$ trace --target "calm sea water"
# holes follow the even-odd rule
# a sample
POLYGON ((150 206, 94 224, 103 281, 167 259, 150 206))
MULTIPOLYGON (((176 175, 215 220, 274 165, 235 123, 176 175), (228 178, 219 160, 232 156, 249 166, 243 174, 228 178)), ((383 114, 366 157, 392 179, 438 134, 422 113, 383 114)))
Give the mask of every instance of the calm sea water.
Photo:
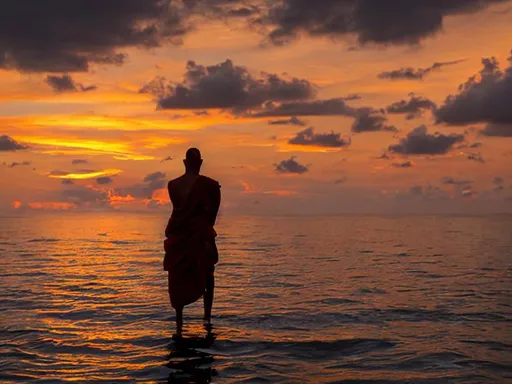
MULTIPOLYGON (((168 303, 166 274, 162 269, 162 237, 166 216, 85 214, 0 219, 0 381, 45 383, 76 382, 179 382, 176 377, 185 377, 184 382, 206 382, 211 373, 213 382, 370 383, 512 383, 512 217, 381 217, 359 216, 258 218, 252 217, 220 218, 218 228, 221 260, 217 268, 213 324, 216 340, 212 346, 198 351, 213 355, 213 361, 184 376, 166 366, 173 348, 174 315, 168 303)), ((196 303, 185 310, 186 334, 201 335, 202 303, 196 303)))

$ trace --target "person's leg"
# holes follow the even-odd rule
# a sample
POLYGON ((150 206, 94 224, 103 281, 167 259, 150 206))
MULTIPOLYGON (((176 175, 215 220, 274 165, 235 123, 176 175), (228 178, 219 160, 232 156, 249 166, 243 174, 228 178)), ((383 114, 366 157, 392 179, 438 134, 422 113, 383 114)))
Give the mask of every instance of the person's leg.
MULTIPOLYGON (((176 332, 175 336, 177 337, 181 337, 183 325, 183 306, 179 307, 175 307, 176 317, 176 332)), ((171 289, 172 285, 171 284, 171 274, 169 271, 168 276, 168 289, 169 297, 171 301, 171 306, 172 304, 172 300, 171 289)))
POLYGON ((183 323, 183 307, 177 307, 179 308, 175 308, 176 314, 176 335, 177 337, 181 337, 182 333, 183 323))
POLYGON ((204 299, 204 321, 209 324, 211 321, 211 314, 213 302, 214 294, 214 267, 211 268, 213 269, 209 272, 206 285, 206 288, 203 299, 204 299))

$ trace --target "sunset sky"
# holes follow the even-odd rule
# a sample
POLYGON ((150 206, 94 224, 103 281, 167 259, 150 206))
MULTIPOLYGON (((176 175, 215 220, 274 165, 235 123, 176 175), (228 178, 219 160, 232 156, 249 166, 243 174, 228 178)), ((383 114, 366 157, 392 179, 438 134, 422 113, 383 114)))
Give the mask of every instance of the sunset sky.
POLYGON ((0 12, 0 211, 8 213, 42 211, 169 211, 166 181, 183 173, 183 154, 191 145, 200 148, 204 159, 203 173, 220 181, 223 190, 223 213, 252 214, 399 213, 465 213, 512 212, 512 0, 326 0, 318 1, 296 0, 104 0, 4 0, 0 12))

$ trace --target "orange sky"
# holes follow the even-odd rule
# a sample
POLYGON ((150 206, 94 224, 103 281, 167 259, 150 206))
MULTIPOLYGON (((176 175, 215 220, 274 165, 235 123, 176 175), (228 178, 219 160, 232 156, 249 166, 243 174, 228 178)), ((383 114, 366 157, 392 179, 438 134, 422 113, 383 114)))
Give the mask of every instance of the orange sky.
POLYGON ((420 46, 396 45, 371 45, 355 48, 354 36, 328 37, 304 36, 286 46, 261 46, 261 34, 254 30, 222 22, 205 22, 186 36, 181 46, 165 44, 151 49, 129 47, 123 50, 130 58, 121 66, 95 64, 86 72, 69 73, 75 84, 96 85, 93 90, 56 93, 46 82, 48 72, 27 72, 0 67, 0 136, 6 135, 27 149, 0 150, 0 177, 4 181, 0 190, 0 211, 141 210, 169 209, 164 181, 182 174, 182 156, 188 147, 197 146, 203 152, 204 173, 219 180, 223 191, 223 212, 244 214, 442 212, 512 212, 512 137, 485 136, 479 132, 487 124, 483 122, 452 126, 436 122, 432 112, 425 109, 422 115, 407 119, 405 114, 385 114, 386 124, 396 126, 396 132, 353 132, 354 116, 297 116, 305 125, 273 125, 270 120, 287 120, 292 116, 258 117, 219 108, 175 109, 157 109, 154 95, 138 92, 148 82, 159 75, 174 83, 182 82, 188 60, 209 67, 230 60, 236 66, 243 67, 255 78, 261 78, 262 72, 276 74, 282 79, 304 79, 315 86, 314 101, 358 95, 358 99, 345 101, 350 108, 385 108, 395 102, 409 99, 409 93, 426 98, 441 106, 448 95, 456 95, 460 85, 482 70, 481 58, 496 57, 504 71, 512 48, 511 4, 499 3, 479 12, 445 17, 442 31, 422 40, 420 46), (427 126, 429 134, 465 134, 464 138, 439 155, 390 153, 388 149, 421 125, 427 126), (312 126, 315 133, 334 133, 350 144, 342 146, 302 145, 293 143, 293 137, 312 126), (377 77, 379 73, 405 68, 427 68, 438 62, 459 61, 432 71, 421 80, 390 80, 377 77), (285 160, 284 166, 296 163, 306 168, 306 172, 279 172, 279 164, 285 160), (377 158, 387 151, 388 159, 377 158))

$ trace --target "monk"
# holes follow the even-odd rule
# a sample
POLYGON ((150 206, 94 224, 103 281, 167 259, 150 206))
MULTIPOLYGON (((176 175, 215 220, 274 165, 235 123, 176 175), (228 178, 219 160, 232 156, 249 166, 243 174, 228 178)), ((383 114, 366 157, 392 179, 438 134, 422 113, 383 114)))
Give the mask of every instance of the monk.
POLYGON ((200 151, 196 148, 189 148, 184 159, 185 173, 181 176, 168 182, 168 192, 173 206, 173 210, 165 231, 166 239, 164 243, 165 255, 163 264, 164 270, 168 271, 168 286, 171 305, 176 310, 176 336, 181 337, 183 325, 183 310, 184 306, 194 303, 203 296, 204 304, 204 321, 207 326, 211 326, 211 313, 214 295, 214 273, 215 265, 218 261, 218 252, 215 241, 216 235, 214 228, 221 200, 220 186, 218 182, 199 173, 203 162, 200 151))

